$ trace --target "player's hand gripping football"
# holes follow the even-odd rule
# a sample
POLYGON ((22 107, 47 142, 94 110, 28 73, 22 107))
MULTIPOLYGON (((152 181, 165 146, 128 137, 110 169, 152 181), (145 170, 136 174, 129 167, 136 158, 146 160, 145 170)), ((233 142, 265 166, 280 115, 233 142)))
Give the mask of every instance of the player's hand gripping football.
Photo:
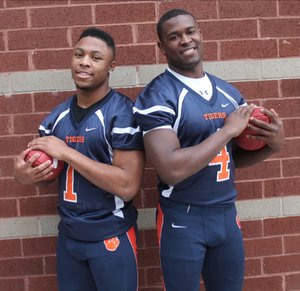
POLYGON ((67 144, 65 142, 58 138, 54 136, 46 136, 44 137, 40 137, 33 140, 28 144, 28 147, 32 149, 37 149, 41 150, 45 152, 49 155, 58 160, 64 160, 64 155, 68 149, 69 148, 67 144))
POLYGON ((264 108, 262 111, 264 114, 268 116, 271 122, 269 123, 265 123, 257 119, 251 119, 251 123, 249 123, 248 128, 256 132, 256 136, 251 136, 248 138, 257 139, 264 141, 273 151, 278 151, 284 146, 285 142, 284 130, 283 123, 276 111, 272 108, 273 109, 268 110, 264 108))
POLYGON ((28 153, 29 153, 30 149, 28 147, 27 149, 23 151, 16 157, 14 165, 14 176, 16 180, 22 184, 27 185, 31 185, 42 181, 46 181, 51 175, 51 172, 53 168, 53 166, 50 161, 42 164, 36 167, 31 167, 34 162, 38 157, 38 155, 35 155, 26 161, 25 158, 28 153))
POLYGON ((255 107, 254 103, 249 105, 241 106, 236 110, 229 115, 225 120, 225 123, 223 129, 227 130, 231 137, 233 138, 239 136, 244 130, 248 125, 249 119, 251 114, 255 107))

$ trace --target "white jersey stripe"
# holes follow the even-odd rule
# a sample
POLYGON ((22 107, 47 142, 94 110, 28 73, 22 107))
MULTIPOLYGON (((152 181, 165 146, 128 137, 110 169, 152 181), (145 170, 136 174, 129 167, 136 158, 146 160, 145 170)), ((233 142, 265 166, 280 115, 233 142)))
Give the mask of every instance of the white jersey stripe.
POLYGON ((165 106, 155 105, 155 106, 142 110, 137 109, 139 108, 133 107, 133 113, 139 112, 141 115, 147 115, 153 112, 161 111, 170 113, 174 115, 176 115, 175 114, 174 110, 170 108, 165 106))
POLYGON ((237 110, 239 108, 239 104, 228 94, 217 86, 216 85, 216 89, 224 95, 233 105, 237 110))
POLYGON ((122 128, 116 127, 115 126, 112 130, 112 133, 119 134, 125 134, 125 133, 133 135, 138 132, 140 132, 140 127, 135 128, 131 127, 122 128))
POLYGON ((184 88, 181 93, 179 97, 178 104, 178 115, 176 119, 173 127, 175 132, 177 133, 182 111, 182 104, 185 97, 188 92, 188 90, 184 88))

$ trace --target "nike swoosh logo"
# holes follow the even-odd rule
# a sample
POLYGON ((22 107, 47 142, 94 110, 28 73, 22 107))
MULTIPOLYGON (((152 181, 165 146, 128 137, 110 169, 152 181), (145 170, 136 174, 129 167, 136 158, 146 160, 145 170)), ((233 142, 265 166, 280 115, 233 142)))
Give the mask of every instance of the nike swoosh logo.
POLYGON ((173 227, 171 228, 188 228, 186 226, 178 225, 174 224, 173 222, 171 226, 173 227))
POLYGON ((230 104, 228 103, 224 104, 222 104, 220 105, 224 108, 228 106, 230 104))
POLYGON ((86 128, 85 131, 88 131, 86 132, 96 130, 98 128, 86 128))

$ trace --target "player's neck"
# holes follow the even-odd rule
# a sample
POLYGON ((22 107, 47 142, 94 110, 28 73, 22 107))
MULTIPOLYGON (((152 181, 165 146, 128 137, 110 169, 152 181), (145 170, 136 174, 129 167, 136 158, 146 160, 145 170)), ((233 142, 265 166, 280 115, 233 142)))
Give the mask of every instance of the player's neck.
POLYGON ((84 90, 77 88, 77 93, 76 91, 77 97, 77 102, 78 106, 83 107, 81 108, 86 108, 92 105, 105 97, 111 89, 108 84, 106 84, 94 90, 88 91, 89 90, 84 90))

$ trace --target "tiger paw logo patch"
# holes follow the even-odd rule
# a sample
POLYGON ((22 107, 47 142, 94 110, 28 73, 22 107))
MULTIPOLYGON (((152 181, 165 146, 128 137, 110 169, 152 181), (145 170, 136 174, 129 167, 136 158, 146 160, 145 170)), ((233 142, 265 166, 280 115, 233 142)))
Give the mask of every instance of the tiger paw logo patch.
POLYGON ((112 238, 104 240, 104 242, 105 246, 108 251, 116 251, 116 250, 118 247, 120 243, 119 239, 117 238, 119 237, 115 237, 113 238, 112 238))

